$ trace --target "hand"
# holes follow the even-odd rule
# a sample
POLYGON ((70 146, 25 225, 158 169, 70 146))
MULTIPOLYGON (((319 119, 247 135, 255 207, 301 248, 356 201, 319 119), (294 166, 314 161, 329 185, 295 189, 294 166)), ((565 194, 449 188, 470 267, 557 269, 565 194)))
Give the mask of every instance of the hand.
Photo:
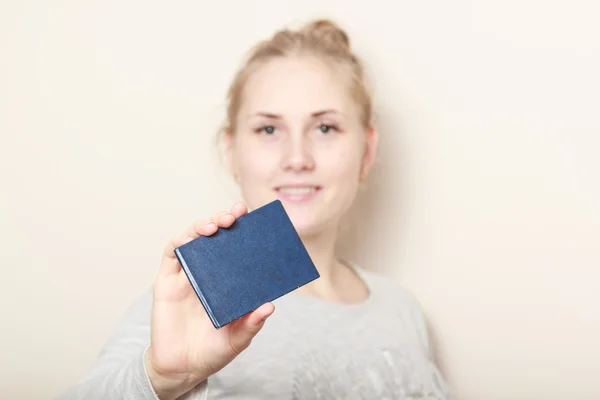
POLYGON ((161 400, 175 399, 187 392, 225 366, 250 345, 252 339, 261 329, 265 321, 274 311, 273 303, 268 303, 217 330, 212 323, 189 282, 174 253, 174 249, 200 236, 209 236, 215 233, 217 229, 230 227, 236 219, 247 213, 247 207, 239 202, 228 212, 215 214, 210 221, 194 223, 183 236, 174 238, 165 248, 159 272, 155 282, 151 322, 151 343, 146 355, 146 368, 154 389, 161 400))

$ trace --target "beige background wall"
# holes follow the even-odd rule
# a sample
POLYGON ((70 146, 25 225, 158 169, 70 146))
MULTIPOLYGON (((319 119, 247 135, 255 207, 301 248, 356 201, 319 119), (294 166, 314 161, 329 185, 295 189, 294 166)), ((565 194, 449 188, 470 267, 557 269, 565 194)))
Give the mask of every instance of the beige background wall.
POLYGON ((347 243, 360 243, 360 249, 347 252, 358 264, 393 275, 416 293, 428 314, 443 370, 461 400, 523 399, 600 399, 600 212, 600 115, 600 8, 595 1, 492 0, 470 1, 282 1, 41 1, 3 1, 0 7, 0 244, 2 248, 0 364, 0 397, 8 399, 49 399, 85 372, 127 305, 152 283, 164 243, 194 220, 231 205, 239 196, 216 156, 212 138, 222 115, 225 88, 244 51, 256 40, 284 25, 315 16, 331 16, 347 28, 358 51, 366 58, 375 80, 377 105, 381 118, 382 148, 380 162, 359 205, 363 207, 347 243))

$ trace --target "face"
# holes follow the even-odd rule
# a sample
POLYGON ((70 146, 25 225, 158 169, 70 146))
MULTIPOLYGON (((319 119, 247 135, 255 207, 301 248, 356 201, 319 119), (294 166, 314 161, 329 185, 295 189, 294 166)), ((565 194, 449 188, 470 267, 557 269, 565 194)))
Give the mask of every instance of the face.
POLYGON ((357 194, 361 173, 365 174, 373 162, 377 138, 375 130, 365 130, 360 121, 361 109, 349 92, 348 78, 318 60, 307 58, 278 58, 260 66, 249 78, 244 89, 244 97, 237 118, 237 130, 233 135, 226 135, 227 160, 232 173, 238 177, 244 199, 251 210, 279 198, 301 236, 312 235, 336 229, 340 220, 350 207, 357 194))

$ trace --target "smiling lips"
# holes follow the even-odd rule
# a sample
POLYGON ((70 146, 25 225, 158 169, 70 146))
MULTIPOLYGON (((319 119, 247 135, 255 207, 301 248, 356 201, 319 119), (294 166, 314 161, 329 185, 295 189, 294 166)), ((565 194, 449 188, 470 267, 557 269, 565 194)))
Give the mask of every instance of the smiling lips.
POLYGON ((301 184, 297 185, 288 185, 276 187, 275 189, 280 199, 285 200, 289 202, 303 202, 308 201, 315 197, 322 187, 316 185, 301 184))

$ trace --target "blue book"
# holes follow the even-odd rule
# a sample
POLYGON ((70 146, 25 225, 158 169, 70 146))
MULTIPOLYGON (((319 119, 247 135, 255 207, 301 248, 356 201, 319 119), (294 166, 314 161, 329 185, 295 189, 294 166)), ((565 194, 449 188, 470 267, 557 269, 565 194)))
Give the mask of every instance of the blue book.
POLYGON ((205 309, 213 324, 217 329, 254 310, 263 304, 274 300, 318 278, 319 274, 283 206, 278 199, 240 217, 228 228, 219 228, 217 232, 210 236, 201 236, 175 249, 175 253, 195 292, 205 309))

